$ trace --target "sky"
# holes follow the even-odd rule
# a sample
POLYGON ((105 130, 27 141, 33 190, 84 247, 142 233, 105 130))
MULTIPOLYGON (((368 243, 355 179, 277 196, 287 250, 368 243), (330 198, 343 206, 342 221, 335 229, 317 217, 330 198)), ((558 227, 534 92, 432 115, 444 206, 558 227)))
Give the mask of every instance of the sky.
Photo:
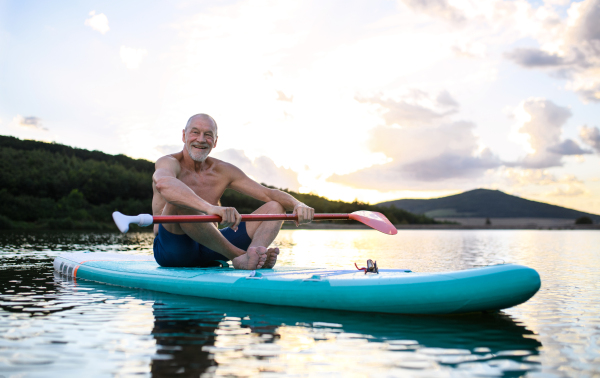
POLYGON ((373 203, 402 198, 434 198, 477 188, 498 189, 514 195, 600 214, 600 0, 568 1, 482 0, 258 1, 49 1, 0 0, 0 134, 51 142, 154 161, 162 155, 182 150, 181 131, 190 115, 207 112, 217 120, 220 135, 213 156, 232 163, 260 182, 335 199, 373 203))

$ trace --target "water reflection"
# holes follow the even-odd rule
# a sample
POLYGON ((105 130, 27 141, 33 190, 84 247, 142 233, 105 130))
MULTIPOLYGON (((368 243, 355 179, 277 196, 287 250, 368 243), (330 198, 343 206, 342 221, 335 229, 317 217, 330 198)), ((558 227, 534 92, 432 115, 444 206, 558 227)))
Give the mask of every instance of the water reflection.
POLYGON ((281 265, 303 265, 337 268, 374 257, 383 268, 410 268, 416 271, 434 271, 466 268, 499 260, 520 263, 536 268, 542 276, 542 289, 531 301, 503 313, 445 317, 400 316, 286 308, 184 297, 79 281, 75 282, 53 274, 51 264, 54 256, 63 251, 109 251, 150 254, 152 241, 151 234, 74 233, 0 234, 0 375, 67 376, 121 376, 125 375, 166 376, 344 375, 349 376, 517 376, 540 373, 545 376, 580 375, 592 376, 598 371, 600 287, 597 278, 600 273, 600 234, 575 232, 477 232, 419 231, 403 232, 395 239, 366 231, 300 231, 284 231, 277 240, 282 252, 281 265))
POLYGON ((177 374, 196 376, 202 373, 218 375, 252 376, 261 372, 309 375, 324 373, 336 373, 350 369, 357 374, 376 375, 383 372, 447 371, 484 372, 498 376, 513 371, 529 371, 537 366, 526 358, 538 354, 540 343, 532 332, 509 316, 502 314, 477 314, 455 317, 419 317, 378 314, 364 314, 279 307, 185 297, 146 291, 136 291, 118 288, 107 289, 102 285, 79 281, 78 286, 103 290, 103 295, 129 300, 136 299, 145 303, 151 303, 154 322, 151 333, 156 342, 156 353, 152 358, 151 371, 154 376, 170 376, 177 374))
POLYGON ((35 371, 40 365, 53 365, 50 370, 58 370, 92 360, 101 365, 100 371, 123 374, 149 373, 156 377, 179 375, 185 376, 216 375, 251 376, 266 372, 283 374, 314 375, 350 371, 357 375, 402 374, 424 371, 446 373, 459 370, 468 373, 504 375, 511 371, 527 371, 537 368, 527 357, 537 355, 541 345, 535 334, 506 314, 478 314, 449 317, 424 317, 327 311, 269 306, 196 298, 123 288, 70 279, 44 269, 24 271, 7 285, 16 289, 12 294, 5 286, 2 291, 2 309, 14 315, 12 319, 20 321, 18 326, 9 329, 3 334, 4 344, 0 351, 8 363, 3 367, 16 371, 35 371), (34 294, 44 290, 54 292, 46 295, 34 294))

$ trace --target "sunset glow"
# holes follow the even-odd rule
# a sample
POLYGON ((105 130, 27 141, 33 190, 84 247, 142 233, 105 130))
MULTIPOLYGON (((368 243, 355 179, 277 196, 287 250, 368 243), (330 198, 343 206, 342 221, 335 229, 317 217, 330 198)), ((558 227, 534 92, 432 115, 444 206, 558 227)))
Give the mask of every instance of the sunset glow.
POLYGON ((310 192, 334 199, 374 203, 401 198, 433 198, 480 187, 498 189, 520 196, 600 214, 600 52, 590 47, 600 39, 595 23, 600 17, 600 0, 567 3, 556 1, 441 1, 432 6, 416 1, 332 2, 243 0, 230 2, 103 2, 92 5, 79 3, 62 10, 41 2, 34 7, 11 1, 0 4, 0 87, 0 134, 59 143, 152 160, 182 149, 181 132, 188 117, 199 112, 211 114, 219 123, 219 141, 213 154, 238 166, 258 181, 306 193, 310 192))

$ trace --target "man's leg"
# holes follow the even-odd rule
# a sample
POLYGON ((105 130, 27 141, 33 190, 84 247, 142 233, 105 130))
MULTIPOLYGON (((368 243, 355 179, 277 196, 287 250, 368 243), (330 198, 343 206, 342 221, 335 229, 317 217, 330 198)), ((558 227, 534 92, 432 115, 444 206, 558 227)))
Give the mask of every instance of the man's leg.
MULTIPOLYGON (((164 224, 163 226, 168 231, 175 234, 185 234, 200 244, 205 246, 223 255, 232 261, 234 268, 239 269, 248 269, 250 270, 262 268, 267 258, 267 252, 266 248, 249 248, 247 252, 236 247, 225 238, 213 223, 181 223, 179 224, 164 224)), ((167 204, 162 215, 197 215, 200 213, 191 210, 167 204)))
MULTIPOLYGON (((280 231, 283 221, 263 221, 259 222, 247 222, 246 227, 248 235, 252 240, 249 249, 255 247, 267 247, 267 258, 262 268, 269 269, 275 266, 279 252, 279 248, 268 248, 280 231)), ((272 201, 265 204, 252 213, 254 214, 285 214, 285 209, 277 202, 272 201)))

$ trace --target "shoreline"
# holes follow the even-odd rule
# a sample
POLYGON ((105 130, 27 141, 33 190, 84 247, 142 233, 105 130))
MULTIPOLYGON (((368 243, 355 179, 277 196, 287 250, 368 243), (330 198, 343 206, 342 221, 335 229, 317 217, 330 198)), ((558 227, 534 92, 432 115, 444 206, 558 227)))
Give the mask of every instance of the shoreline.
MULTIPOLYGON (((487 230, 600 230, 600 224, 588 225, 563 225, 559 226, 525 225, 487 225, 477 226, 450 224, 403 224, 394 226, 399 230, 487 230)), ((350 230, 371 229, 370 227, 360 224, 351 224, 347 225, 341 224, 323 224, 313 223, 308 225, 304 225, 297 227, 293 225, 284 225, 281 229, 288 230, 350 230)))
MULTIPOLYGON (((450 224, 398 224, 393 226, 398 230, 499 230, 600 230, 600 224, 586 225, 537 225, 533 224, 493 225, 472 225, 450 224)), ((373 229, 363 224, 357 223, 342 224, 340 223, 327 223, 315 222, 310 224, 297 227, 292 222, 285 222, 281 230, 371 230, 373 229)), ((37 227, 20 227, 9 229, 0 229, 0 233, 4 234, 14 232, 51 232, 56 231, 63 232, 67 231, 74 232, 119 232, 113 224, 106 224, 105 227, 97 228, 79 228, 65 229, 37 227)), ((139 227, 133 224, 129 232, 151 232, 154 230, 150 227, 139 227)))

